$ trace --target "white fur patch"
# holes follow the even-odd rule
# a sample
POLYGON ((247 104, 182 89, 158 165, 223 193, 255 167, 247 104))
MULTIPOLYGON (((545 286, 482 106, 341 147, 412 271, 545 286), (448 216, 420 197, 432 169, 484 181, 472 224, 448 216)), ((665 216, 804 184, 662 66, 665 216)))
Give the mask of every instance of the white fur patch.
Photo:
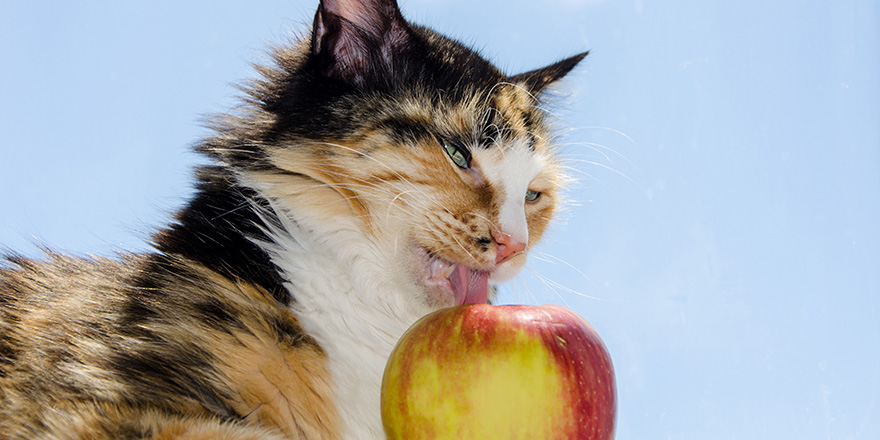
POLYGON ((290 202, 269 199, 272 207, 281 217, 282 227, 268 230, 272 243, 258 243, 267 250, 287 281, 286 286, 296 300, 291 307, 306 332, 315 338, 327 355, 329 371, 334 382, 335 402, 347 439, 385 439, 380 416, 380 387, 385 365, 391 351, 404 332, 419 318, 433 311, 421 299, 425 295, 413 275, 400 261, 404 256, 405 249, 394 249, 398 241, 394 237, 370 238, 362 231, 353 217, 327 216, 313 203, 298 204, 295 195, 290 202))
MULTIPOLYGON (((543 159, 529 148, 528 142, 523 139, 517 139, 507 144, 486 150, 476 147, 473 155, 484 176, 499 190, 498 195, 504 199, 500 204, 500 212, 497 226, 501 231, 510 235, 513 240, 525 243, 529 243, 529 234, 524 205, 526 194, 532 181, 538 176, 544 165, 543 159)), ((505 281, 513 277, 518 270, 518 266, 503 265, 493 274, 492 281, 497 282, 505 281)))

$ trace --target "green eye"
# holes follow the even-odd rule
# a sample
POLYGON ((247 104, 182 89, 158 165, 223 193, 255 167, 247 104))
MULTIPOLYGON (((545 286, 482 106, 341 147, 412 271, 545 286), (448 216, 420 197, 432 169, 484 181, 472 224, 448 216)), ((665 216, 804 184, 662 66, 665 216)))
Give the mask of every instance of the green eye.
POLYGON ((537 191, 532 190, 528 190, 525 197, 525 201, 529 203, 533 203, 535 202, 541 197, 542 193, 537 191))
POLYGON ((450 141, 443 139, 441 142, 445 151, 452 161, 459 167, 463 169, 469 168, 471 159, 469 151, 461 147, 450 141))

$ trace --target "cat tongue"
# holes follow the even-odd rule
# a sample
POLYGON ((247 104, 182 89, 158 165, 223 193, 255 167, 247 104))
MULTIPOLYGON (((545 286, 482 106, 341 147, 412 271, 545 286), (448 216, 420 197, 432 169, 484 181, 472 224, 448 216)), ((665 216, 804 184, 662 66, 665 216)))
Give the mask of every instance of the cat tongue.
POLYGON ((451 282, 455 298, 456 305, 471 304, 486 304, 488 301, 488 281, 489 273, 472 269, 464 265, 458 264, 448 278, 451 282))

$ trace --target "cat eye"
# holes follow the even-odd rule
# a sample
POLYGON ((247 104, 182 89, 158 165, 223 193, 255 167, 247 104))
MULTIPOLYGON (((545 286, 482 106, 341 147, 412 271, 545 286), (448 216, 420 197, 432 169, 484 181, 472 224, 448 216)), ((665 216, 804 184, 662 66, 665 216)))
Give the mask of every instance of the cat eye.
POLYGON ((541 197, 542 193, 538 191, 530 190, 526 191, 525 200, 528 203, 533 203, 535 202, 541 197))
POLYGON ((452 161, 459 167, 463 169, 469 168, 471 160, 470 152, 462 147, 446 139, 439 139, 445 151, 452 161))

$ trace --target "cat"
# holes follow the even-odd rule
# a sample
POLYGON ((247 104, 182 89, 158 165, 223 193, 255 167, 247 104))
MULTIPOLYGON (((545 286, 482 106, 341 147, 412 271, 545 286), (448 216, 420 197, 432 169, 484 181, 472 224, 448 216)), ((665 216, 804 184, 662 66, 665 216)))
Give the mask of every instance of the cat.
POLYGON ((464 45, 403 19, 395 0, 321 0, 310 32, 302 39, 274 50, 272 65, 257 67, 260 77, 245 87, 243 110, 213 120, 213 133, 196 147, 213 162, 197 171, 197 190, 192 199, 153 240, 154 252, 82 259, 50 252, 42 261, 9 254, 0 273, 0 438, 93 439, 384 439, 379 410, 380 380, 387 357, 402 333, 420 317, 446 306, 492 302, 497 284, 515 276, 557 209, 563 174, 546 115, 539 105, 543 91, 574 69, 587 52, 526 73, 508 76, 464 45))

